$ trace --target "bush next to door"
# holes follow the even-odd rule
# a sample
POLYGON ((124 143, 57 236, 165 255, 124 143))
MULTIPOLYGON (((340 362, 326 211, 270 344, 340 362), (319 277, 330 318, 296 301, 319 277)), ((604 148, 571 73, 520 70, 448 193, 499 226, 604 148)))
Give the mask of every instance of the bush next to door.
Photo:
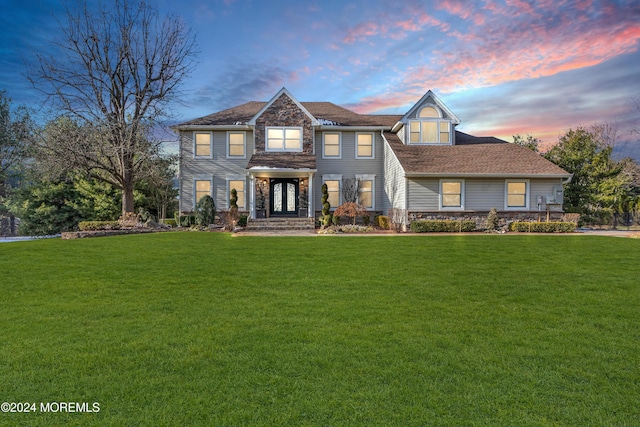
POLYGON ((509 231, 520 232, 554 233, 566 233, 575 232, 576 224, 572 222, 521 222, 513 222, 509 224, 509 231))
POLYGON ((411 231, 415 233, 430 232, 469 232, 476 231, 476 221, 467 221, 463 220, 459 221, 451 220, 420 220, 411 222, 411 231))

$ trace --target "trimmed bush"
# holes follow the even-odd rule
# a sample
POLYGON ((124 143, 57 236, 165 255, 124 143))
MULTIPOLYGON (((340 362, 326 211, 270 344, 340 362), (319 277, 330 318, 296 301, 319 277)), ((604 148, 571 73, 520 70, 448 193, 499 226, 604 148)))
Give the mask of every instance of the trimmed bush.
POLYGON ((509 226, 509 231, 520 232, 552 233, 569 233, 575 231, 576 224, 571 222, 527 222, 521 221, 519 222, 512 222, 509 226))
POLYGON ((411 222, 411 231, 415 233, 432 232, 471 232, 476 231, 476 221, 460 220, 461 221, 453 220, 420 220, 411 222))
POLYGON ((82 231, 110 230, 117 230, 121 228, 119 221, 83 221, 78 224, 79 230, 82 231))
POLYGON ((247 225, 248 220, 248 216, 246 215, 240 215, 238 221, 237 225, 241 227, 246 227, 247 225))
POLYGON ((374 221, 376 226, 380 228, 388 230, 389 229, 391 224, 390 219, 388 216, 382 215, 376 215, 374 221))
POLYGON ((196 224, 195 215, 182 215, 180 216, 179 217, 179 226, 184 227, 189 227, 196 224))
POLYGON ((195 214, 195 223, 198 225, 207 226, 214 223, 216 211, 215 210, 215 204, 213 199, 210 195, 205 195, 200 199, 196 205, 195 214))

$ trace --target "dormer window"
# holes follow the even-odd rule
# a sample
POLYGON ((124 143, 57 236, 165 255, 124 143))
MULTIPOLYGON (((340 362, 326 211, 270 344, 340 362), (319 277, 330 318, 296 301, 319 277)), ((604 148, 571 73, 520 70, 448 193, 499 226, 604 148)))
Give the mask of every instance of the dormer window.
POLYGON ((443 118, 440 110, 434 106, 425 106, 419 112, 416 119, 409 121, 409 144, 451 144, 451 125, 450 120, 443 118))

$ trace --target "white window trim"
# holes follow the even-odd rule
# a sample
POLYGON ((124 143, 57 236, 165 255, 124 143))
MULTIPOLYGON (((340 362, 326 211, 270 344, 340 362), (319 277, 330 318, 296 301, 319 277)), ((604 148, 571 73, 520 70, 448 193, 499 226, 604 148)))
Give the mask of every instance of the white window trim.
POLYGON ((193 158, 196 159, 212 159, 213 157, 213 132, 209 131, 196 131, 198 132, 193 132, 193 158), (208 134, 209 136, 209 141, 210 155, 206 156, 202 156, 196 155, 196 135, 198 135, 199 134, 208 134))
MULTIPOLYGON (((336 208, 342 204, 342 192, 343 188, 342 179, 342 174, 329 174, 327 175, 323 175, 322 177, 322 181, 323 185, 326 181, 338 181, 339 184, 338 189, 338 196, 339 202, 337 206, 331 206, 330 210, 332 211, 336 208)), ((322 204, 320 201, 320 206, 322 209, 322 204)), ((322 194, 322 190, 320 193, 322 194)))
MULTIPOLYGON (((355 177, 358 182, 362 180, 365 181, 371 181, 372 183, 371 195, 372 199, 372 206, 369 208, 365 208, 371 210, 375 210, 376 206, 376 184, 375 179, 376 175, 374 174, 356 174, 355 177)), ((358 193, 358 204, 359 202, 359 191, 358 193)))
POLYGON ((304 143, 304 132, 303 127, 289 126, 269 126, 265 128, 265 152, 302 152, 304 143), (300 131, 300 148, 295 150, 290 150, 283 147, 283 149, 275 149, 269 148, 269 143, 268 145, 269 140, 268 135, 270 129, 280 129, 284 130, 285 138, 283 141, 283 145, 286 145, 286 129, 295 129, 300 131))
POLYGON ((530 180, 526 179, 506 179, 504 187, 504 209, 511 211, 528 211, 530 206, 530 190, 531 192, 530 184, 530 180), (525 196, 525 206, 508 206, 508 183, 525 183, 526 187, 525 196))
POLYGON ((232 188, 230 182, 233 181, 244 181, 244 187, 243 191, 244 195, 244 200, 245 204, 241 206, 237 205, 239 210, 246 210, 246 205, 248 197, 247 196, 247 180, 245 175, 226 175, 226 209, 230 209, 230 196, 231 196, 230 192, 232 188))
POLYGON ((440 179, 439 184, 439 210, 444 211, 461 211, 465 210, 465 179, 440 179), (443 194, 442 185, 446 182, 460 182, 461 186, 460 192, 461 190, 460 198, 461 206, 457 207, 443 206, 443 194))
POLYGON ((415 119, 411 119, 408 124, 407 141, 408 145, 436 145, 440 146, 445 145, 453 145, 453 137, 452 126, 451 121, 447 119, 427 118, 417 118, 415 119), (418 122, 420 125, 420 141, 422 138, 422 129, 421 122, 429 122, 436 123, 437 127, 436 134, 439 142, 411 142, 411 122, 418 122), (448 123, 449 142, 440 142, 440 129, 441 123, 448 123))
POLYGON ((207 181, 211 184, 210 185, 209 195, 213 198, 213 190, 214 192, 213 184, 213 180, 211 176, 194 176, 193 181, 192 187, 193 201, 193 209, 191 210, 195 210, 196 205, 198 201, 195 199, 197 199, 197 195, 196 182, 199 181, 207 181))
POLYGON ((227 159, 246 159, 247 147, 246 140, 247 142, 246 133, 247 132, 241 131, 227 131, 226 136, 226 155, 227 159), (230 135, 232 134, 242 134, 243 136, 243 147, 244 155, 240 156, 230 154, 230 135))
POLYGON ((342 157, 342 133, 340 132, 323 132, 322 137, 322 158, 325 159, 341 159, 342 157), (326 156, 325 153, 325 136, 328 134, 337 134, 338 136, 338 144, 339 152, 337 156, 326 156))
POLYGON ((374 133, 370 132, 356 132, 355 139, 355 158, 358 159, 375 159, 375 153, 376 137, 374 133), (358 153, 358 136, 360 135, 370 135, 372 139, 371 138, 372 144, 372 155, 370 156, 359 156, 358 153))

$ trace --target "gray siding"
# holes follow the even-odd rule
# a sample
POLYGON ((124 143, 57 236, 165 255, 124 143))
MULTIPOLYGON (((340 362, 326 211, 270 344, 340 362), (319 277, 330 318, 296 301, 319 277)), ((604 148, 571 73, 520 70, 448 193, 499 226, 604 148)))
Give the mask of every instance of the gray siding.
POLYGON ((493 208, 500 210, 504 209, 505 179, 465 179, 465 210, 488 211, 493 208))
MULTIPOLYGON (((505 210, 505 185, 506 179, 500 178, 464 178, 465 186, 465 211, 488 211, 494 207, 500 211, 505 210)), ((436 178, 417 178, 408 180, 409 211, 439 211, 439 186, 440 180, 436 178)), ((557 179, 529 179, 530 190, 529 211, 538 211, 537 195, 551 195, 555 186, 561 185, 561 181, 557 179)), ((562 210, 561 206, 553 206, 551 210, 558 211, 562 210)), ((541 208, 546 210, 546 205, 541 208)))
POLYGON ((439 187, 439 180, 436 178, 409 179, 407 191, 408 193, 408 210, 413 211, 438 211, 439 199, 438 195, 439 187))
POLYGON ((322 176, 332 174, 341 174, 343 179, 349 178, 353 178, 357 175, 364 174, 375 175, 375 199, 374 206, 377 211, 383 209, 383 160, 384 154, 382 137, 380 133, 376 131, 363 133, 373 133, 374 137, 374 159, 356 159, 356 131, 341 131, 341 159, 331 158, 323 159, 323 139, 322 132, 316 132, 315 137, 315 148, 317 173, 314 178, 313 206, 320 210, 321 204, 321 196, 322 176))
MULTIPOLYGON (((246 155, 244 159, 227 159, 226 135, 228 131, 213 131, 213 159, 198 159, 194 158, 193 132, 181 132, 180 157, 180 211, 193 211, 194 205, 194 180, 201 179, 213 179, 212 196, 218 209, 226 209, 228 204, 227 187, 227 177, 233 175, 247 176, 246 167, 253 151, 253 137, 252 132, 246 130, 246 155)), ((245 186, 248 190, 248 178, 245 186)))
POLYGON ((404 170, 390 147, 385 142, 384 147, 384 192, 383 209, 386 214, 389 209, 407 209, 406 203, 407 187, 404 170))

